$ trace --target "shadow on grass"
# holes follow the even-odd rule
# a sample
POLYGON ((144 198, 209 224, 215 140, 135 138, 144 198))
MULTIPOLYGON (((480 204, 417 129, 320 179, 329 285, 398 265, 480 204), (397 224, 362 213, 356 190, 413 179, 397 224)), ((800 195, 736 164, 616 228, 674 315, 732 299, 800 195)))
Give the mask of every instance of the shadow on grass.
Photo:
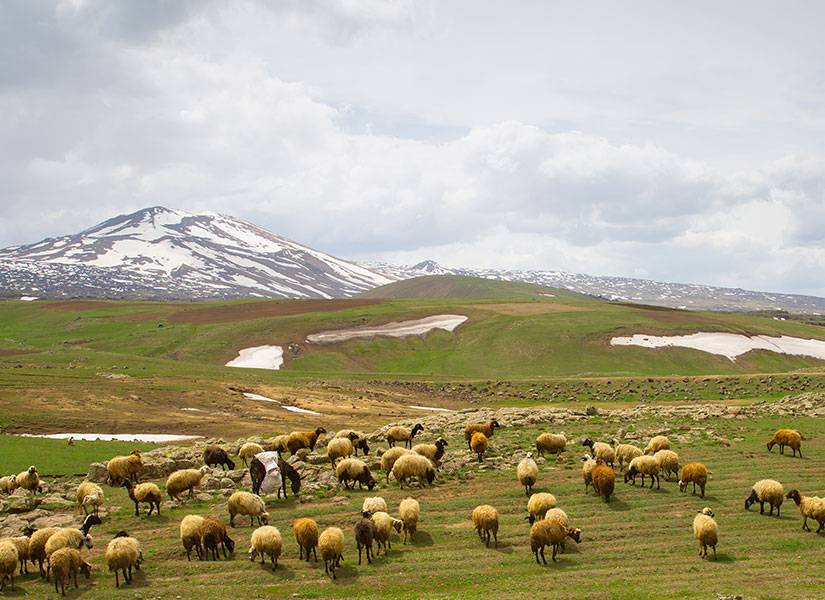
POLYGON ((608 508, 613 511, 626 511, 630 510, 630 505, 615 496, 612 496, 609 502, 605 503, 608 508))
POLYGON ((280 560, 276 569, 272 570, 272 563, 268 560, 263 564, 256 560, 259 571, 284 579, 294 579, 295 575, 293 569, 286 566, 280 560))
MULTIPOLYGON (((411 543, 413 546, 432 546, 434 543, 432 536, 428 532, 419 530, 415 534, 414 540, 411 543)), ((408 545, 411 544, 408 540, 408 545)))
MULTIPOLYGON (((336 575, 337 579, 333 582, 341 582, 341 580, 347 580, 346 582, 348 583, 358 578, 357 561, 357 557, 354 564, 349 564, 343 563, 340 567, 336 569, 336 575)), ((366 564, 366 560, 363 560, 364 564, 366 564)))

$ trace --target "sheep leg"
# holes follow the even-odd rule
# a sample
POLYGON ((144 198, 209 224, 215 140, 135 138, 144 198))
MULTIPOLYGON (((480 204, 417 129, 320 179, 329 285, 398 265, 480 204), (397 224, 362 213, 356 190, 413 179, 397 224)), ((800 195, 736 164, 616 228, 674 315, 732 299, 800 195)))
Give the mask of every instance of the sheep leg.
POLYGON ((536 560, 536 563, 540 565, 539 558, 538 550, 537 548, 534 552, 536 560))
POLYGON ((316 551, 316 547, 314 546, 313 545, 312 549, 315 562, 317 562, 318 561, 316 551))
POLYGON ((497 532, 494 531, 493 533, 495 545, 496 549, 497 547, 497 532))
POLYGON ((135 501, 135 516, 138 517, 139 517, 139 505, 137 501, 135 501))
POLYGON ((805 531, 810 531, 810 529, 808 525, 807 524, 807 516, 804 516, 803 524, 802 529, 805 531))
POLYGON ((784 444, 781 444, 780 442, 780 454, 784 454, 784 444))
POLYGON ((359 557, 358 563, 359 567, 361 565, 362 553, 362 547, 360 543, 358 543, 358 547, 359 557))
POLYGON ((816 532, 817 533, 819 533, 825 530, 825 520, 821 520, 823 521, 819 521, 819 527, 816 532))
POLYGON ((369 563, 371 564, 372 560, 372 545, 371 543, 368 545, 366 545, 366 554, 368 562, 369 563))
POLYGON ((715 545, 713 546, 712 547, 714 559, 715 561, 716 557, 716 554, 715 545))
POLYGON ((299 545, 299 560, 303 560, 303 546, 301 545, 299 545))
POLYGON ((557 561, 556 556, 557 554, 558 544, 553 544, 553 549, 551 559, 552 557, 553 562, 555 562, 557 561))
POLYGON ((119 588, 119 576, 117 568, 115 571, 116 583, 116 587, 119 588))
POLYGON ((540 550, 540 552, 543 564, 546 565, 548 565, 547 564, 544 552, 544 546, 542 546, 540 550))
MULTIPOLYGON (((760 502, 760 514, 763 514, 764 512, 764 501, 760 502)), ((771 515, 772 513, 772 506, 771 508, 771 515)))

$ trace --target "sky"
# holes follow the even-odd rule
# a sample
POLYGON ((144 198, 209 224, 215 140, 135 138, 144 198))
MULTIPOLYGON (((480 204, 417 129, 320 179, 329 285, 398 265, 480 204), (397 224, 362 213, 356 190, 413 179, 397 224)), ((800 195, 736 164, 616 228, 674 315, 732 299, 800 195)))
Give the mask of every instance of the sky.
POLYGON ((0 248, 79 231, 114 215, 153 205, 234 215, 302 243, 348 258, 410 264, 428 258, 453 267, 546 269, 825 295, 825 35, 825 3, 794 1, 675 2, 671 1, 538 2, 363 0, 176 0, 5 0, 0 11, 0 248))

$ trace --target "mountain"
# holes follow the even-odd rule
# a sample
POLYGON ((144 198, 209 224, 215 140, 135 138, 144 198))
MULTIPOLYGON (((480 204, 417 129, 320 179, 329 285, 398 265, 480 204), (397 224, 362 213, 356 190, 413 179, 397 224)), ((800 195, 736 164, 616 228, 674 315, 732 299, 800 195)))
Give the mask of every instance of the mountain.
POLYGON ((392 279, 351 262, 340 259, 283 238, 241 220, 213 213, 192 214, 160 207, 151 207, 131 214, 118 216, 77 234, 47 239, 37 243, 0 250, 0 294, 7 296, 69 297, 76 296, 119 298, 184 299, 255 297, 293 298, 322 298, 345 297, 388 283, 392 279))
POLYGON ((455 275, 527 283, 562 289, 614 301, 623 301, 694 310, 741 311, 784 311, 790 313, 825 314, 825 298, 810 296, 752 291, 736 288, 727 288, 704 285, 663 282, 632 278, 595 276, 557 271, 533 270, 501 270, 445 267, 430 259, 411 266, 402 266, 383 263, 364 263, 365 267, 396 280, 402 280, 431 275, 455 275))

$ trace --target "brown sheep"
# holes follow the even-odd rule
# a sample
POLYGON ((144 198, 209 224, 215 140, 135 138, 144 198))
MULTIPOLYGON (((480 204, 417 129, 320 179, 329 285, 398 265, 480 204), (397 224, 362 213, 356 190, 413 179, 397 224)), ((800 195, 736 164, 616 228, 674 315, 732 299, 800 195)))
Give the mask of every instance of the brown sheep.
POLYGON ((771 452, 774 445, 778 444, 780 449, 780 454, 784 454, 784 447, 789 446, 793 451, 794 458, 799 451, 799 457, 802 458, 801 447, 801 437, 800 433, 794 430, 782 428, 775 432, 772 438, 767 444, 768 451, 771 452))
POLYGON ((474 432, 470 442, 471 451, 476 454, 478 458, 478 462, 483 462, 483 457, 488 447, 488 439, 483 432, 474 432))
POLYGON ((316 521, 310 518, 298 518, 293 523, 293 531, 297 542, 299 546, 299 560, 303 560, 305 552, 307 563, 310 559, 310 552, 311 550, 316 563, 317 557, 316 549, 318 545, 319 537, 319 530, 316 521))
POLYGON ((495 429, 501 427, 497 420, 493 420, 488 423, 474 423, 468 424, 465 428, 465 438, 468 444, 468 448, 472 450, 471 444, 471 440, 474 433, 479 432, 484 434, 488 438, 493 437, 495 429))
POLYGON ((615 473, 613 469, 605 465, 597 464, 592 471, 592 484, 597 494, 604 498, 605 502, 609 502, 615 486, 615 473))
POLYGON ((227 548, 230 553, 234 553, 235 542, 228 536, 226 527, 220 520, 210 517, 204 519, 201 531, 202 539, 202 544, 207 560, 211 551, 213 561, 218 559, 218 548, 222 549, 224 558, 227 558, 227 548))
POLYGON ((696 493, 696 485, 698 484, 700 488, 700 497, 704 498, 706 485, 708 476, 708 472, 707 468, 704 464, 697 462, 687 464, 683 467, 681 476, 678 483, 681 492, 685 492, 689 483, 693 483, 693 489, 692 494, 696 493))
POLYGON ((228 453, 223 449, 218 446, 210 445, 204 451, 204 464, 210 467, 221 465, 223 470, 227 469, 231 470, 235 470, 235 463, 229 457, 228 453))
POLYGON ((298 450, 306 448, 311 451, 314 450, 318 440, 321 435, 327 433, 324 427, 318 427, 313 431, 294 431, 290 433, 287 442, 287 448, 293 456, 298 450))
POLYGON ((361 565, 362 555, 362 546, 365 550, 368 563, 372 563, 372 547, 376 529, 375 524, 372 520, 370 512, 362 512, 362 519, 356 524, 354 529, 359 556, 358 564, 361 565))

